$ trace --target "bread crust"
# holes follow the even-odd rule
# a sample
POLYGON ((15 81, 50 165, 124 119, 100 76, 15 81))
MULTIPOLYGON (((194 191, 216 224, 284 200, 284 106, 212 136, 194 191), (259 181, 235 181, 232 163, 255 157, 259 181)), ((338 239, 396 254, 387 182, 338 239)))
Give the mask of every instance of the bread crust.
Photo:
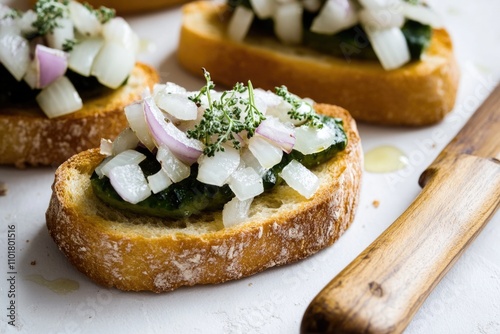
POLYGON ((82 109, 74 113, 51 119, 47 118, 38 107, 24 108, 0 108, 0 165, 12 164, 20 168, 30 165, 58 165, 73 155, 84 150, 99 146, 100 138, 114 138, 127 124, 123 111, 124 107, 140 97, 145 88, 151 87, 160 80, 155 70, 147 65, 138 63, 128 79, 127 84, 106 94, 85 101, 82 109))
POLYGON ((430 46, 420 61, 414 61, 396 70, 385 71, 377 61, 356 60, 333 57, 300 47, 290 47, 277 42, 273 37, 249 37, 243 42, 235 42, 228 39, 225 32, 228 19, 227 7, 206 1, 201 1, 188 4, 183 7, 183 19, 178 50, 178 59, 181 65, 191 72, 202 75, 201 67, 205 67, 221 84, 230 85, 235 82, 246 82, 249 78, 255 86, 271 89, 284 83, 290 91, 300 96, 309 97, 318 102, 340 105, 348 110, 357 121, 386 125, 420 126, 439 122, 454 106, 459 80, 459 69, 453 53, 452 43, 448 33, 441 29, 434 30, 430 46))
POLYGON ((305 258, 332 244, 351 225, 358 202, 361 178, 362 154, 360 141, 355 123, 346 110, 339 107, 327 105, 318 105, 317 110, 328 115, 343 118, 348 140, 347 148, 330 161, 313 169, 322 182, 319 190, 310 200, 306 200, 287 186, 281 186, 254 199, 248 221, 229 228, 223 228, 220 212, 210 213, 177 221, 126 214, 105 205, 96 198, 91 189, 89 178, 94 168, 103 158, 96 149, 83 152, 73 157, 61 165, 56 172, 52 195, 46 215, 48 231, 59 248, 78 269, 99 284, 123 290, 165 292, 184 286, 219 283, 255 274, 273 266, 282 265, 305 258))

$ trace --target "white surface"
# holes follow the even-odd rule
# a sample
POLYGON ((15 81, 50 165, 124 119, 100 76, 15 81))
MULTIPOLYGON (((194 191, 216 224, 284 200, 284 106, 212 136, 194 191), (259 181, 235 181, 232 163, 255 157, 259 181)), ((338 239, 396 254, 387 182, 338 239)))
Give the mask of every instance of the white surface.
MULTIPOLYGON (((362 125, 360 129, 365 150, 384 144, 396 145, 408 155, 411 165, 396 174, 364 174, 361 200, 356 219, 349 231, 333 246, 308 259, 295 264, 269 270, 248 278, 219 285, 185 288, 166 294, 138 293, 125 293, 112 289, 104 289, 92 283, 69 264, 47 234, 44 215, 50 197, 54 168, 19 170, 6 167, 0 167, 0 180, 6 182, 9 189, 6 197, 0 197, 0 266, 2 274, 7 272, 7 225, 15 223, 17 232, 17 327, 7 326, 7 296, 6 273, 0 279, 0 332, 18 333, 298 333, 303 312, 316 293, 402 213, 419 192, 417 181, 419 175, 460 128, 500 77, 500 19, 500 3, 496 1, 435 1, 431 3, 444 17, 445 23, 453 37, 462 72, 460 91, 455 111, 442 124, 422 129, 390 129, 362 125), (80 288, 75 292, 65 295, 56 294, 45 287, 26 280, 27 275, 40 274, 47 279, 68 278, 79 282, 80 288), (436 129, 445 131, 445 137, 436 136, 436 129), (374 200, 381 201, 378 209, 371 206, 374 200)), ((500 333, 500 214, 497 214, 429 297, 405 333, 500 333)), ((180 20, 180 8, 175 7, 161 12, 128 18, 140 36, 158 44, 155 53, 144 55, 142 59, 158 68, 163 80, 170 80, 192 89, 200 88, 204 82, 180 69, 175 58, 180 20)))

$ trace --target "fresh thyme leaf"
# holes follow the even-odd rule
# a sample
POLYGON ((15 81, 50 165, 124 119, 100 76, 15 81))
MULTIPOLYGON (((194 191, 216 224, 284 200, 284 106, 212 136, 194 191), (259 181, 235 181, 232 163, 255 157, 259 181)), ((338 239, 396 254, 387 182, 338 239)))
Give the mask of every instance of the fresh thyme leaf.
POLYGON ((109 7, 102 6, 97 9, 95 9, 89 4, 85 2, 83 5, 92 13, 98 18, 100 22, 104 24, 105 23, 116 16, 116 12, 115 9, 107 8, 109 7))
POLYGON ((52 33, 55 28, 59 27, 58 23, 58 19, 65 17, 68 11, 67 7, 68 1, 48 0, 39 0, 35 6, 35 11, 37 15, 37 19, 33 23, 33 27, 37 29, 37 33, 42 36, 48 33, 52 33))
POLYGON ((224 151, 223 143, 230 142, 234 148, 239 149, 240 143, 236 137, 243 131, 247 131, 247 137, 252 137, 257 127, 265 118, 255 105, 253 89, 250 80, 247 87, 240 83, 237 83, 232 90, 222 93, 220 98, 214 100, 210 92, 215 86, 211 79, 209 72, 203 69, 206 81, 206 85, 196 95, 189 98, 200 106, 202 97, 206 97, 208 105, 200 122, 194 129, 187 131, 188 137, 197 139, 201 141, 205 144, 204 154, 208 156, 212 156, 219 151, 224 151), (244 96, 247 91, 248 97, 244 96))
POLYGON ((320 129, 324 126, 320 118, 315 112, 312 106, 305 102, 301 99, 294 95, 289 92, 286 86, 275 87, 276 94, 281 97, 293 107, 288 113, 291 119, 301 121, 305 121, 305 124, 320 129), (305 108, 307 110, 302 110, 305 108))
POLYGON ((22 12, 16 9, 10 9, 10 12, 6 14, 1 18, 4 19, 12 19, 21 18, 22 16, 22 12))
POLYGON ((72 51, 75 45, 79 43, 76 39, 66 39, 62 46, 63 50, 63 51, 68 52, 72 51))

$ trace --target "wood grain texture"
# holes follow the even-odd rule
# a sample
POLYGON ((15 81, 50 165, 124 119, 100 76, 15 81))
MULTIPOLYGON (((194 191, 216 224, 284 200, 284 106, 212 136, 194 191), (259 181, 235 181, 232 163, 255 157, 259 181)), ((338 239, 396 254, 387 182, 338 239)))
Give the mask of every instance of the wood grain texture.
POLYGON ((461 254, 496 212, 500 203, 500 85, 471 118, 466 125, 422 175, 419 182, 425 188, 410 207, 377 239, 319 293, 309 306, 302 321, 301 333, 400 333, 405 329, 420 306, 461 254))

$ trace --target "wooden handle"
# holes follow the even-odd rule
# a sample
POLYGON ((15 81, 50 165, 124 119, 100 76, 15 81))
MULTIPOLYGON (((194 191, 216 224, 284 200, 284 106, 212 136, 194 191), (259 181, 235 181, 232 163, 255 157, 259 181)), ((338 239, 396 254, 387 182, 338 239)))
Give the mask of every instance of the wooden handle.
POLYGON ((421 193, 410 207, 376 240, 318 294, 308 307, 302 321, 301 333, 400 333, 405 329, 415 313, 431 291, 495 212, 500 202, 500 164, 496 161, 471 156, 460 155, 453 162, 451 158, 434 173, 421 193))

